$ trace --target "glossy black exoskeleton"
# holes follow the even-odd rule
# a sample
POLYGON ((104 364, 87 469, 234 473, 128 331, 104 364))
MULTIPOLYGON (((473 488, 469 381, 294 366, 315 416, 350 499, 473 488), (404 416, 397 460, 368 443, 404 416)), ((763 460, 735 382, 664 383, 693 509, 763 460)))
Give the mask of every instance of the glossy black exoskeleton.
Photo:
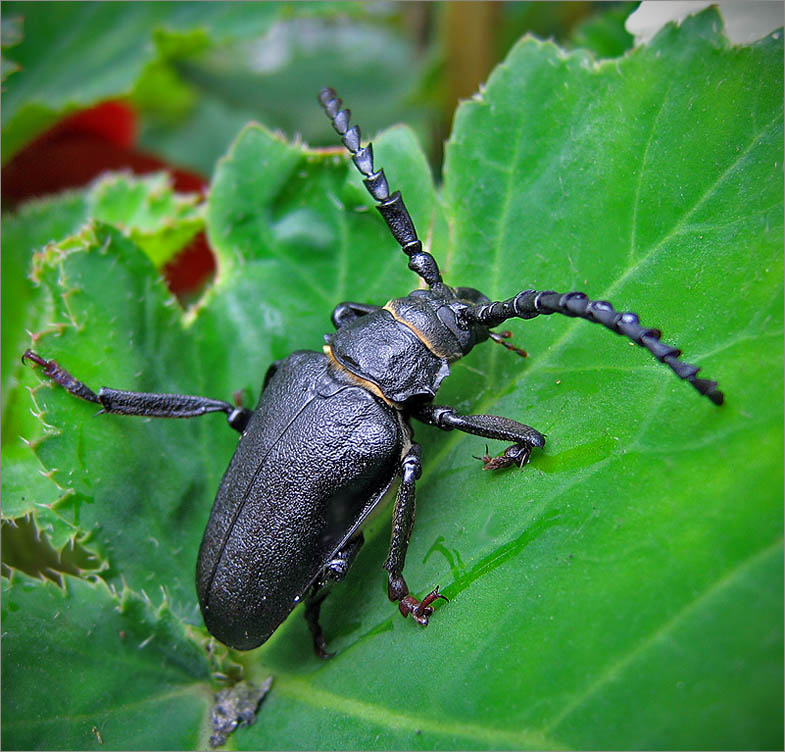
POLYGON ((636 314, 616 312, 608 302, 589 300, 584 293, 526 290, 504 301, 492 302, 476 289, 444 285, 435 259, 423 249, 399 192, 390 193, 383 171, 374 169, 371 144, 361 148, 359 127, 349 125, 349 115, 332 89, 323 89, 319 98, 391 231, 426 287, 382 306, 350 302, 339 303, 331 316, 336 332, 326 336, 323 352, 298 351, 271 366, 255 410, 197 396, 134 393, 103 388, 96 394, 54 362, 27 350, 24 356, 44 368, 44 374, 78 397, 100 404, 103 412, 151 417, 191 417, 217 411, 226 412, 230 426, 242 433, 239 445, 222 479, 202 542, 197 565, 197 591, 205 624, 216 639, 245 651, 264 643, 302 599, 317 654, 327 656, 318 614, 329 583, 342 579, 363 541, 361 526, 397 478, 401 479, 394 506, 390 549, 386 563, 389 599, 398 602, 401 613, 425 625, 432 614, 438 587, 421 600, 411 595, 402 573, 415 515, 415 484, 421 473, 420 447, 412 441, 411 418, 448 431, 454 429, 511 444, 500 456, 482 458, 488 470, 523 464, 546 440, 536 429, 507 418, 488 415, 464 415, 433 401, 452 363, 489 338, 502 343, 509 333, 490 332, 505 320, 557 313, 599 323, 641 345, 718 406, 724 399, 715 382, 697 377, 698 368, 678 360, 681 351, 660 341, 660 331, 640 326, 636 314))

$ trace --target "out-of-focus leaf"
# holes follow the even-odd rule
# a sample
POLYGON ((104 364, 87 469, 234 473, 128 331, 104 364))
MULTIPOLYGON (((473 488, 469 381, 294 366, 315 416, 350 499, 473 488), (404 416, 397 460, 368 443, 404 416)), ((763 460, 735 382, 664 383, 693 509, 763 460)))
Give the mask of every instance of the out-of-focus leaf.
POLYGON ((0 60, 0 67, 2 80, 4 83, 7 77, 21 69, 18 63, 11 59, 6 55, 8 49, 18 44, 23 39, 22 23, 19 17, 6 15, 0 28, 0 44, 2 47, 2 57, 0 60))
POLYGON ((90 192, 90 216, 113 225, 126 231, 131 239, 144 251, 155 265, 160 267, 170 260, 204 227, 202 197, 197 194, 175 194, 172 188, 171 179, 165 172, 142 178, 112 175, 96 182, 90 192))
POLYGON ((24 38, 13 50, 13 59, 22 69, 5 83, 2 99, 3 163, 29 141, 70 111, 90 106, 107 99, 130 94, 147 65, 189 56, 206 48, 211 41, 254 36, 262 33, 279 14, 281 7, 278 3, 181 3, 177 2, 103 3, 62 2, 54 3, 10 3, 8 11, 22 26, 24 38))
POLYGON ((400 120, 424 133, 425 108, 410 101, 423 69, 413 42, 391 28, 367 18, 354 18, 345 12, 356 10, 353 6, 341 6, 345 14, 300 18, 302 4, 294 6, 295 17, 281 19, 261 38, 234 45, 214 48, 206 55, 178 66, 178 78, 190 88, 196 102, 180 119, 147 118, 139 138, 143 147, 163 154, 175 164, 186 165, 209 174, 240 126, 252 119, 292 135, 296 134, 310 144, 331 144, 332 129, 325 130, 323 120, 314 117, 315 92, 328 85, 338 87, 346 101, 363 102, 369 111, 362 131, 369 135, 400 120))
POLYGON ((619 57, 632 47, 635 38, 625 29, 625 22, 630 13, 640 4, 636 2, 622 2, 601 10, 596 14, 579 25, 572 33, 569 40, 570 46, 589 49, 599 58, 610 58, 619 57))

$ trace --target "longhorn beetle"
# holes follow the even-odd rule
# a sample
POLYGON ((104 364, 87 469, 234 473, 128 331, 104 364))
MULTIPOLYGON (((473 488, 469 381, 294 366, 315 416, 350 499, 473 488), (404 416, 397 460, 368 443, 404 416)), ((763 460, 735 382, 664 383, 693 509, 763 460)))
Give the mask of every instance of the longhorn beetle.
POLYGON ((331 312, 335 332, 325 336, 324 352, 297 351, 270 366, 255 410, 206 397, 132 392, 101 388, 97 395, 56 363, 28 350, 23 357, 44 368, 43 374, 76 396, 101 405, 101 412, 140 416, 185 418, 221 411, 242 438, 221 481, 199 551, 195 583, 206 627, 220 642, 245 651, 265 642, 301 599, 305 601, 305 615, 318 656, 329 657, 318 615, 330 583, 343 579, 364 540, 361 525, 399 476, 400 483, 394 505, 389 553, 383 567, 388 573, 388 596, 405 615, 426 626, 439 593, 437 586, 420 601, 411 594, 402 573, 415 515, 415 485, 421 473, 421 450, 412 438, 411 419, 448 431, 455 430, 510 443, 500 456, 482 458, 488 470, 526 464, 534 448, 544 448, 545 437, 533 428, 506 417, 464 414, 433 401, 453 362, 469 353, 474 346, 490 338, 501 342, 507 335, 490 331, 510 318, 528 319, 556 313, 598 323, 642 346, 717 406, 724 398, 716 382, 697 377, 698 368, 678 360, 681 351, 660 341, 660 330, 643 327, 634 313, 616 312, 609 302, 590 300, 584 293, 525 290, 503 301, 492 301, 476 289, 445 285, 434 257, 423 248, 399 191, 390 192, 383 170, 374 169, 372 145, 362 146, 359 126, 350 126, 350 114, 332 89, 324 88, 318 97, 396 241, 409 259, 409 266, 428 286, 382 305, 343 301, 331 312))

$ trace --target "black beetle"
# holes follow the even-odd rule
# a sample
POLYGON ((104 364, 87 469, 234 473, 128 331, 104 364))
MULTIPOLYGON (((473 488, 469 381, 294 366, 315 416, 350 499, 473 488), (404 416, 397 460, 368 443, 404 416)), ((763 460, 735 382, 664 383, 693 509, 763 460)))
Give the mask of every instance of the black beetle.
POLYGON ((526 290, 504 301, 493 302, 474 288, 445 286, 434 258, 424 250, 399 192, 390 193, 383 171, 374 169, 371 144, 361 148, 360 128, 349 125, 350 114, 329 87, 318 96, 392 233, 426 287, 382 306, 343 301, 331 313, 336 332, 325 336, 324 352, 298 351, 270 366, 255 410, 199 396, 136 393, 103 388, 96 394, 54 362, 28 350, 23 357, 43 367, 45 375, 78 397, 101 405, 102 412, 153 417, 190 417, 218 411, 227 413, 229 425, 243 435, 222 479, 202 541, 197 564, 197 592, 206 627, 219 641, 243 651, 262 645, 302 599, 318 656, 328 656, 318 616, 329 583, 343 579, 363 541, 361 526, 400 475, 400 485, 394 507, 390 549, 386 563, 389 599, 398 602, 400 612, 426 626, 439 593, 437 587, 420 601, 411 595, 402 573, 415 515, 415 484, 421 473, 420 448, 412 439, 411 418, 449 431, 454 429, 512 443, 499 457, 483 457, 487 470, 526 464, 533 448, 543 448, 546 438, 533 428, 502 416, 462 415, 433 401, 451 363, 469 353, 475 345, 490 338, 502 343, 509 334, 489 331, 510 318, 529 318, 557 313, 598 323, 644 347, 714 403, 720 406, 724 398, 715 381, 697 378, 698 368, 678 360, 681 351, 660 341, 659 330, 641 327, 636 314, 616 312, 608 302, 589 300, 584 293, 526 290))

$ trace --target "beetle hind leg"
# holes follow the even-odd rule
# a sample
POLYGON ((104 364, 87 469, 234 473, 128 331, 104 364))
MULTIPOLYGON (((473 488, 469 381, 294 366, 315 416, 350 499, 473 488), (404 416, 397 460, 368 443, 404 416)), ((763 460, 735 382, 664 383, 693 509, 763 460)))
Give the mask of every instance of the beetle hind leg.
POLYGON ((394 507, 390 551, 384 567, 388 572, 388 596, 391 601, 398 601, 400 613, 405 617, 411 614, 414 620, 425 627, 434 611, 432 604, 437 599, 448 599, 439 593, 438 585, 420 601, 411 594, 402 573, 409 541, 414 522, 416 502, 415 491, 415 482, 421 476, 420 445, 413 444, 402 460, 402 481, 394 507))
POLYGON ((304 615, 313 639, 314 652, 320 658, 325 660, 331 658, 335 654, 328 651, 323 631, 319 620, 321 607, 323 602, 329 593, 331 585, 344 579, 352 563, 364 542, 361 530, 351 538, 342 549, 337 552, 325 567, 320 575, 311 587, 305 599, 305 610, 304 615))

